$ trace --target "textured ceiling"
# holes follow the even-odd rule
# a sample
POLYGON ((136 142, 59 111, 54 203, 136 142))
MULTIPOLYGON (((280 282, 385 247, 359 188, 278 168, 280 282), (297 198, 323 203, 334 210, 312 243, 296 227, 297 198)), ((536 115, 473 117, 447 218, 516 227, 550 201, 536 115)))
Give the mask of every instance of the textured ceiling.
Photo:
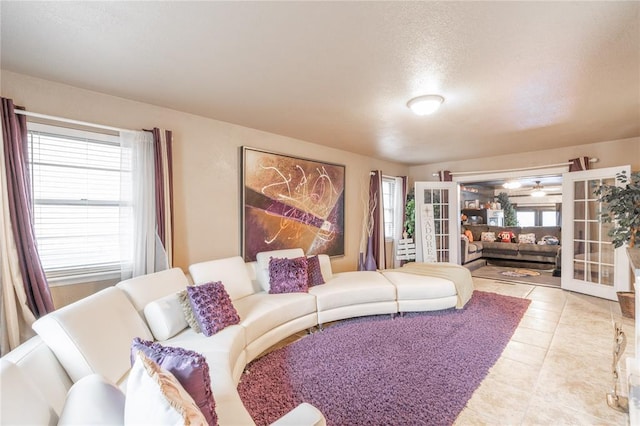
POLYGON ((163 2, 0 2, 2 68, 8 70, 212 118, 367 155, 412 165, 538 150, 640 136, 640 2, 163 2), (412 115, 405 105, 410 98, 427 93, 438 93, 447 98, 437 115, 422 117, 412 115))

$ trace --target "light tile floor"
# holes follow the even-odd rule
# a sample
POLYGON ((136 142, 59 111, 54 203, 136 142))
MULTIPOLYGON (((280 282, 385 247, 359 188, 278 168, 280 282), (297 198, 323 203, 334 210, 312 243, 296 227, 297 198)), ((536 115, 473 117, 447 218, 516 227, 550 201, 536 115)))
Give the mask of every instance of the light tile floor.
POLYGON ((625 358, 633 355, 634 320, 622 317, 618 303, 552 288, 473 278, 477 290, 530 299, 530 306, 500 358, 457 418, 455 425, 627 425, 629 416, 607 407, 606 393, 612 390, 613 384, 611 370, 614 328, 614 321, 620 322, 628 338, 625 358))

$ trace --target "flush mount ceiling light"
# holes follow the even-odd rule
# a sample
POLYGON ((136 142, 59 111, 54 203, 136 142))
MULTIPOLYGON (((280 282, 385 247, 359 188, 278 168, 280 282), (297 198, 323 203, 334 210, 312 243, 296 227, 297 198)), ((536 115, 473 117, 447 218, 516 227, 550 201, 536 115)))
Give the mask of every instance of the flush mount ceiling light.
POLYGON ((543 188, 544 188, 540 183, 540 181, 536 181, 536 185, 533 186, 531 194, 532 197, 542 197, 546 196, 546 193, 543 188))
POLYGON ((410 108, 415 114, 420 116, 432 114, 438 110, 441 105, 444 101, 443 97, 439 95, 424 95, 411 99, 407 104, 408 108, 410 108))
POLYGON ((518 181, 508 181, 503 184, 503 188, 508 189, 516 189, 521 187, 523 185, 518 181))

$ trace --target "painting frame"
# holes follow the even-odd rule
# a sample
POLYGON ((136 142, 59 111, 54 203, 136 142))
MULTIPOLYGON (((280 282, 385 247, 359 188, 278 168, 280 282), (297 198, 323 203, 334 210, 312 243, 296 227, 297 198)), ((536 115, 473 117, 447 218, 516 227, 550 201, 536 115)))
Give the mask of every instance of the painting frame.
POLYGON ((346 169, 345 165, 305 158, 246 146, 241 146, 241 254, 246 262, 254 261, 257 253, 265 251, 300 248, 308 255, 325 254, 334 257, 345 256, 345 209, 346 169))

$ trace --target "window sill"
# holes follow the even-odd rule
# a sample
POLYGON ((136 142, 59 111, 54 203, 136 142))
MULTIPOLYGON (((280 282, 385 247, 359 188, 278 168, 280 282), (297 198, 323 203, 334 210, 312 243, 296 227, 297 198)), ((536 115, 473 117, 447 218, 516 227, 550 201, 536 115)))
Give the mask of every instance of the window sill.
POLYGON ((121 277, 120 271, 112 271, 108 272, 90 273, 85 274, 47 278, 50 287, 58 287, 70 285, 82 284, 105 281, 120 281, 121 277))

